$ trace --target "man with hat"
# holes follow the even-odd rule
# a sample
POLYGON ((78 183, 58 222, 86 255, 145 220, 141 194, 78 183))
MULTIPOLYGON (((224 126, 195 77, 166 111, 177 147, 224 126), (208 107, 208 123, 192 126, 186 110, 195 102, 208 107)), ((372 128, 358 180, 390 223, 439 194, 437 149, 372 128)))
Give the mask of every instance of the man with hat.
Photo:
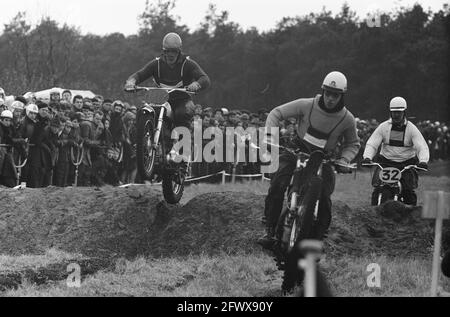
POLYGON ((42 101, 37 101, 37 105, 28 105, 27 114, 21 134, 23 138, 29 138, 29 143, 33 145, 30 146, 27 163, 25 166, 27 176, 27 187, 36 188, 48 186, 50 183, 51 161, 51 154, 49 146, 48 131, 47 127, 51 116, 50 115, 48 104, 42 101), (31 119, 31 112, 37 110, 38 112, 35 120, 31 119))
MULTIPOLYGON (((414 165, 427 170, 430 153, 427 143, 418 129, 412 122, 407 119, 407 103, 405 99, 401 97, 395 97, 390 102, 389 106, 390 118, 379 125, 375 130, 368 140, 364 151, 362 164, 366 164, 370 163, 377 153, 381 145, 381 150, 376 159, 381 165, 385 165, 402 169, 408 165, 414 165)), ((402 185, 402 191, 399 198, 406 204, 413 205, 417 205, 417 196, 414 190, 418 187, 418 177, 417 172, 413 169, 409 169, 402 173, 400 181, 402 185)), ((372 194, 372 205, 377 205, 378 196, 380 189, 379 169, 373 175, 372 183, 374 186, 374 190, 372 194)))

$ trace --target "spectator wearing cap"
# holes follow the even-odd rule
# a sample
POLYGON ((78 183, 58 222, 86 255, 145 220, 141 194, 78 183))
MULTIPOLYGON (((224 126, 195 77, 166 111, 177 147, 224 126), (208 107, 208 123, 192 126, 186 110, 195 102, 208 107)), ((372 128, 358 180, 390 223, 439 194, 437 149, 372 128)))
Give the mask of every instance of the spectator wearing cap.
POLYGON ((113 109, 114 111, 111 116, 110 127, 111 134, 112 138, 112 142, 116 144, 116 146, 119 146, 124 140, 124 128, 122 118, 122 113, 124 108, 124 104, 119 100, 116 100, 113 104, 113 109))
MULTIPOLYGON (((12 157, 11 152, 11 148, 4 147, 0 147, 0 185, 8 187, 15 187, 17 180, 17 176, 12 157)), ((11 127, 13 114, 9 110, 5 110, 0 113, 0 144, 5 144, 10 146, 14 146, 14 145, 11 127)))
POLYGON ((88 102, 86 102, 83 104, 82 111, 84 116, 84 120, 88 120, 92 121, 93 119, 93 115, 94 111, 92 103, 88 102))
POLYGON ((135 115, 137 115, 137 107, 135 105, 131 105, 129 111, 135 115))
POLYGON ((111 118, 112 108, 112 100, 108 99, 105 99, 103 102, 102 106, 102 110, 104 114, 104 117, 109 119, 108 120, 112 119, 111 118))
POLYGON ((101 108, 101 102, 97 97, 93 97, 95 98, 92 98, 92 106, 94 110, 100 110, 101 108))
POLYGON ((69 118, 61 118, 61 131, 59 135, 57 143, 58 149, 58 154, 53 176, 53 185, 63 187, 69 185, 69 172, 72 165, 71 162, 71 147, 78 145, 75 139, 71 137, 71 135, 73 124, 69 118))
POLYGON ((213 115, 213 111, 211 107, 207 107, 203 109, 203 113, 204 117, 209 117, 210 119, 213 115))
POLYGON ((49 146, 48 125, 51 116, 48 108, 48 104, 42 101, 38 101, 37 104, 38 112, 35 123, 27 120, 28 116, 24 125, 25 130, 22 134, 23 137, 29 139, 30 147, 27 162, 25 166, 25 172, 27 184, 27 187, 34 188, 44 187, 50 185, 50 176, 52 163, 51 160, 51 154, 49 146))
POLYGON ((50 91, 50 95, 49 108, 55 113, 60 111, 61 109, 60 100, 61 102, 61 97, 59 89, 55 88, 52 88, 50 91))
POLYGON ((123 168, 121 176, 121 183, 134 183, 136 178, 137 171, 136 158, 136 128, 135 124, 136 120, 136 115, 129 111, 124 114, 123 120, 125 141, 123 142, 124 147, 123 156, 124 154, 123 168))
MULTIPOLYGON (((90 108, 85 112, 80 125, 80 137, 83 142, 83 147, 84 149, 82 161, 79 167, 79 179, 78 181, 80 186, 91 186, 92 168, 93 167, 92 160, 92 156, 91 151, 100 144, 96 139, 96 129, 95 125, 93 121, 93 112, 90 108)), ((87 107, 91 108, 93 105, 85 104, 83 108, 87 107)))

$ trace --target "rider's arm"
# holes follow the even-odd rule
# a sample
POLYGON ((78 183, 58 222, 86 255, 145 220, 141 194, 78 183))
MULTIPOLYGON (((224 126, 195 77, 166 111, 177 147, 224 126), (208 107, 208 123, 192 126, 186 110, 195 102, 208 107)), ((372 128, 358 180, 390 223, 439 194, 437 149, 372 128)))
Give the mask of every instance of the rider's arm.
POLYGON ((358 137, 356 125, 355 120, 352 120, 350 125, 344 130, 341 157, 349 162, 350 162, 355 158, 358 153, 361 146, 359 137, 358 137))
POLYGON ((135 80, 135 84, 138 85, 151 77, 154 77, 155 74, 157 74, 158 68, 158 62, 155 58, 153 60, 146 64, 142 69, 131 75, 128 79, 128 80, 132 79, 135 80))
POLYGON ((428 146, 424 138, 418 129, 414 125, 410 125, 412 136, 412 141, 413 145, 417 152, 417 156, 420 162, 423 162, 428 163, 430 155, 428 146))
POLYGON ((290 118, 294 118, 298 119, 298 118, 306 113, 310 110, 312 101, 309 99, 299 99, 292 101, 279 106, 273 109, 269 114, 266 121, 266 127, 280 127, 282 121, 286 120, 290 118))
POLYGON ((198 63, 191 59, 189 59, 187 63, 187 68, 186 70, 188 74, 191 74, 193 80, 198 82, 202 88, 199 89, 203 90, 209 88, 211 84, 210 79, 209 77, 199 65, 198 63))
POLYGON ((363 154, 363 158, 367 158, 372 159, 376 155, 377 151, 383 140, 383 126, 381 123, 375 130, 368 140, 366 144, 365 149, 363 154))

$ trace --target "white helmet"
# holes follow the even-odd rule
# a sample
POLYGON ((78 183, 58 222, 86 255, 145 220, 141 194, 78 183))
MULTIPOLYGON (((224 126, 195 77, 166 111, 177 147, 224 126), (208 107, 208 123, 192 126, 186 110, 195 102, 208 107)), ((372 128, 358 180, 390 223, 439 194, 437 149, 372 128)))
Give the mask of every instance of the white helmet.
POLYGON ((0 117, 1 118, 8 118, 13 119, 13 115, 11 111, 9 110, 5 110, 1 112, 0 117))
POLYGON ((180 37, 177 33, 173 33, 173 32, 165 35, 165 36, 163 39, 163 45, 162 43, 163 49, 176 49, 181 50, 182 45, 182 41, 180 37))
POLYGON ((228 109, 226 108, 221 108, 221 110, 223 114, 224 115, 228 115, 229 113, 228 109))
POLYGON ((395 97, 390 101, 389 110, 392 111, 405 111, 407 108, 407 103, 405 99, 401 97, 395 97))
POLYGON ((36 107, 38 106, 34 104, 30 104, 25 107, 26 113, 26 115, 29 115, 29 113, 38 113, 39 111, 38 107, 36 107))
POLYGON ((345 93, 347 90, 347 80, 345 76, 345 75, 340 72, 336 71, 333 71, 326 76, 324 80, 321 88, 323 89, 341 93, 345 93))
POLYGON ((11 105, 11 107, 13 110, 18 109, 23 110, 25 106, 23 102, 22 104, 22 102, 17 100, 18 101, 14 101, 11 105))

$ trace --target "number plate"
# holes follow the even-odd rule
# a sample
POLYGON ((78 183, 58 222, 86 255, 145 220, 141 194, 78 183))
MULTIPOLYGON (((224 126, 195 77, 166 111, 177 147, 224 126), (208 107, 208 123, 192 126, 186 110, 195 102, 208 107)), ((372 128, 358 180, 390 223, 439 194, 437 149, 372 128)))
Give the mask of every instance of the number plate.
POLYGON ((401 176, 401 172, 399 169, 392 167, 387 167, 385 168, 384 168, 380 171, 379 176, 380 180, 386 183, 396 183, 396 182, 400 181, 401 176))

